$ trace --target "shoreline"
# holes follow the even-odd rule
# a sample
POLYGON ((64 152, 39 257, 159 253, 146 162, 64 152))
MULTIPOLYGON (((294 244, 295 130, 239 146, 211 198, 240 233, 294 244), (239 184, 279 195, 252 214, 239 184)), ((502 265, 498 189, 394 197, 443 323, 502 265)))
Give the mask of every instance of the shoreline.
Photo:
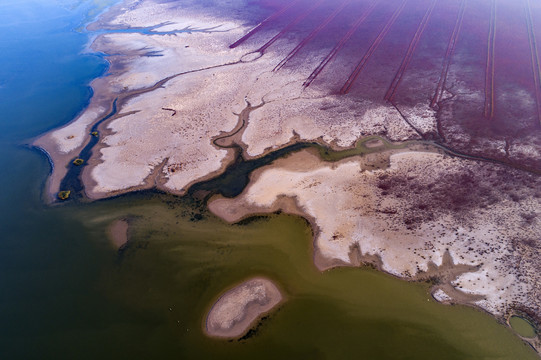
MULTIPOLYGON (((286 169, 294 169, 301 173, 305 172, 312 167, 314 163, 327 164, 322 166, 337 168, 343 164, 364 158, 359 156, 350 157, 330 163, 323 161, 314 149, 309 148, 301 151, 312 157, 301 156, 297 153, 295 162, 288 157, 282 158, 269 165, 256 169, 250 176, 250 183, 244 190, 242 194, 232 199, 217 195, 209 199, 207 205, 209 210, 227 223, 233 224, 254 216, 261 216, 282 212, 303 218, 308 222, 312 232, 312 255, 315 266, 321 272, 338 267, 357 267, 368 266, 402 280, 413 282, 432 282, 430 293, 435 300, 444 304, 457 304, 469 306, 491 315, 504 325, 510 315, 508 311, 498 314, 490 311, 478 302, 482 303, 486 301, 484 296, 462 290, 457 283, 458 279, 473 272, 480 271, 481 265, 470 265, 454 256, 447 250, 443 255, 442 264, 437 264, 431 260, 427 262, 428 268, 418 272, 412 276, 406 276, 390 271, 386 267, 385 260, 377 254, 363 253, 360 247, 360 243, 355 243, 349 248, 348 261, 335 257, 326 257, 319 245, 320 237, 324 232, 316 218, 309 210, 302 205, 298 196, 283 192, 282 195, 270 195, 272 202, 265 196, 267 202, 263 205, 254 199, 248 201, 251 188, 261 181, 264 173, 273 169, 280 169, 285 172, 280 176, 288 177, 286 169)), ((532 345, 539 352, 541 348, 540 338, 528 339, 528 343, 532 345)), ((402 153, 410 152, 404 149, 402 153)), ((318 182, 317 177, 313 182, 318 182)), ((269 192, 274 191, 267 188, 269 192)))
MULTIPOLYGON (((97 56, 105 61, 107 66, 102 74, 90 81, 87 85, 91 90, 91 95, 87 103, 82 106, 80 110, 73 119, 59 127, 55 127, 46 132, 35 137, 29 140, 29 145, 36 148, 45 153, 51 165, 51 170, 45 184, 46 190, 44 193, 48 203, 54 203, 57 199, 56 195, 60 190, 60 183, 67 174, 70 161, 90 142, 90 136, 89 129, 102 118, 112 111, 114 98, 107 83, 106 78, 112 74, 113 63, 107 59, 107 56, 103 56, 104 53, 94 48, 95 42, 101 35, 93 36, 87 31, 88 39, 87 44, 84 48, 89 54, 97 56), (54 133, 78 122, 90 109, 96 110, 96 118, 92 121, 85 124, 83 133, 87 134, 76 147, 66 152, 59 151, 59 142, 52 138, 54 133)), ((113 5, 104 9, 101 13, 97 15, 96 19, 87 24, 83 24, 85 30, 91 25, 97 22, 99 18, 110 11, 112 7, 118 6, 113 5)), ((120 0, 119 4, 124 1, 120 0)))
MULTIPOLYGON (((306 221, 312 233, 311 248, 313 263, 320 273, 344 267, 366 269, 371 269, 399 280, 414 283, 432 283, 429 287, 429 294, 438 304, 449 306, 455 305, 468 307, 486 314, 495 319, 502 325, 508 325, 509 329, 514 331, 508 324, 508 319, 512 316, 524 316, 525 313, 515 310, 503 316, 497 316, 480 306, 472 302, 479 297, 454 289, 453 296, 458 292, 460 296, 447 299, 438 299, 435 293, 439 290, 448 291, 453 278, 440 274, 447 270, 456 271, 454 261, 447 252, 452 264, 439 266, 433 264, 432 268, 411 278, 405 278, 384 269, 381 257, 364 254, 357 255, 357 249, 353 249, 350 255, 351 263, 346 262, 339 259, 325 257, 317 247, 316 239, 321 231, 314 217, 310 216, 302 207, 298 205, 296 199, 284 196, 274 203, 270 209, 256 206, 245 206, 246 213, 239 217, 233 217, 227 213, 213 210, 209 204, 224 199, 221 195, 215 195, 208 200, 208 208, 210 212, 230 225, 236 224, 253 217, 268 216, 281 213, 292 216, 296 216, 306 221), (440 279, 445 280, 444 284, 439 283, 440 279), (437 285, 432 282, 436 279, 437 285)), ((541 354, 541 337, 525 338, 516 334, 537 352, 541 354)), ((528 316, 535 329, 539 329, 539 325, 532 317, 528 316)), ((461 274, 469 270, 460 270, 460 263, 457 274, 461 274)))
MULTIPOLYGON (((208 199, 207 205, 208 209, 215 215, 230 224, 234 224, 251 217, 258 216, 263 216, 278 212, 282 212, 303 218, 309 223, 313 236, 312 246, 314 263, 317 269, 322 272, 341 266, 353 266, 347 262, 337 259, 332 259, 324 257, 321 252, 316 243, 316 239, 321 232, 320 228, 315 217, 311 216, 304 207, 300 205, 296 197, 289 197, 285 195, 280 196, 268 207, 264 207, 253 204, 243 204, 240 212, 231 212, 232 208, 226 208, 220 209, 220 205, 221 201, 229 202, 231 199, 219 195, 215 195, 208 199)), ((315 148, 308 148, 300 151, 308 152, 315 160, 306 160, 296 166, 297 169, 307 169, 319 162, 332 164, 333 167, 349 162, 362 155, 352 155, 336 161, 326 161, 320 158, 319 154, 315 148)), ((263 172, 268 168, 273 168, 278 167, 282 164, 287 162, 288 156, 286 156, 276 160, 269 165, 256 169, 250 173, 249 181, 242 193, 246 193, 252 185, 261 177, 263 172)), ((379 152, 375 152, 364 156, 377 156, 379 152)), ((381 152, 392 152, 392 150, 386 149, 381 152)), ((379 267, 377 268, 385 273, 385 271, 379 267)))
MULTIPOLYGON (((137 185, 106 192, 92 190, 97 183, 91 175, 94 168, 104 161, 99 154, 102 149, 110 147, 102 142, 105 137, 116 133, 107 126, 112 122, 130 114, 122 112, 122 107, 132 99, 160 88, 170 81, 182 75, 208 71, 226 66, 238 65, 240 61, 229 62, 212 66, 191 68, 183 72, 175 73, 159 80, 152 85, 133 88, 126 92, 126 88, 119 90, 112 85, 120 75, 127 73, 127 66, 121 61, 114 60, 119 55, 101 56, 108 64, 108 71, 91 81, 89 85, 93 94, 89 101, 80 111, 77 116, 67 123, 38 136, 30 141, 31 146, 35 147, 46 153, 52 164, 52 169, 47 181, 46 190, 48 203, 53 203, 58 200, 56 196, 60 190, 60 185, 69 170, 71 160, 77 157, 90 141, 90 129, 102 120, 112 110, 114 101, 117 100, 117 112, 105 121, 101 122, 98 127, 99 137, 97 144, 91 149, 92 155, 81 171, 80 181, 82 185, 84 194, 88 200, 103 199, 135 191, 154 188, 177 195, 184 195, 192 185, 211 179, 223 174, 236 157, 236 151, 231 149, 212 144, 217 149, 226 151, 218 168, 192 180, 181 189, 176 189, 166 186, 168 179, 163 170, 168 158, 163 159, 161 163, 154 166, 152 171, 137 185), (79 129, 79 143, 65 151, 60 150, 63 145, 58 138, 58 133, 68 128, 77 126, 85 129, 79 129), (98 115, 91 121, 81 124, 81 118, 94 110, 98 115)), ((86 26, 89 31, 97 31, 101 29, 124 29, 125 25, 108 26, 108 22, 117 16, 124 2, 120 2, 102 13, 98 19, 86 26)), ((89 38, 90 45, 86 47, 96 54, 105 54, 112 53, 103 40, 107 33, 102 33, 89 38)), ((121 56, 137 58, 140 54, 127 52, 121 56)), ((74 139, 76 137, 69 134, 63 141, 74 139)))

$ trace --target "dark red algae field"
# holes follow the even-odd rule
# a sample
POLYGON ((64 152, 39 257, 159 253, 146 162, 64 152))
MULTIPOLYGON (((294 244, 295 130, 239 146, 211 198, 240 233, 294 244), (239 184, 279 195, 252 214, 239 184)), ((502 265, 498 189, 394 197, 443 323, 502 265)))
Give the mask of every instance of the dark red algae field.
POLYGON ((502 0, 382 0, 298 1, 265 1, 261 3, 269 9, 270 17, 254 20, 257 25, 230 46, 234 48, 242 44, 253 49, 253 56, 262 55, 280 39, 295 45, 272 71, 276 72, 291 69, 302 68, 318 59, 318 63, 304 82, 304 87, 315 87, 340 96, 369 99, 375 102, 390 103, 400 111, 405 120, 409 120, 407 108, 424 107, 436 111, 437 126, 428 130, 411 119, 410 124, 425 139, 433 140, 459 153, 504 163, 534 173, 541 173, 541 96, 539 46, 537 39, 541 36, 541 3, 529 0, 514 1, 502 0))

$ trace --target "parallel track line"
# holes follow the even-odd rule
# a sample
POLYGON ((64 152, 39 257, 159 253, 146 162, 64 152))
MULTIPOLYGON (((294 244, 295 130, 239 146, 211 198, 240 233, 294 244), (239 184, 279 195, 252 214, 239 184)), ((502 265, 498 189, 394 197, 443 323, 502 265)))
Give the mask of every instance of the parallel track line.
POLYGON ((265 19, 255 27, 253 28, 247 33, 242 37, 229 46, 230 48, 234 48, 238 46, 260 30, 264 26, 279 17, 288 10, 301 0, 295 0, 290 3, 279 10, 265 19))
POLYGON ((326 0, 319 0, 312 5, 309 9, 298 16, 294 19, 288 24, 278 33, 266 43, 257 50, 255 51, 262 54, 275 42, 288 31, 307 17, 322 4, 326 0))
POLYGON ((310 41, 330 23, 335 19, 334 18, 353 0, 346 0, 337 8, 317 27, 311 31, 309 35, 305 38, 272 70, 274 71, 278 71, 290 60, 310 41))
POLYGON ((395 11, 391 17, 385 25, 364 55, 359 62, 354 70, 350 75, 340 91, 341 94, 347 94, 350 90, 355 81, 365 66, 368 60, 378 47, 384 38, 390 30, 392 26, 396 21, 399 16, 402 12, 408 0, 403 0, 399 7, 395 11))
POLYGON ((537 43, 535 35, 535 29, 533 21, 533 17, 531 11, 531 7, 530 0, 526 0, 526 14, 528 31, 531 57, 532 69, 534 81, 536 100, 538 119, 538 123, 541 124, 541 64, 539 58, 537 43))
POLYGON ((327 65, 337 54, 345 44, 362 24, 371 13, 379 2, 380 1, 374 1, 369 7, 361 16, 351 27, 349 30, 340 40, 335 46, 320 63, 303 84, 304 87, 308 87, 317 77, 321 72, 327 65))
POLYGON ((485 118, 492 119, 494 115, 494 82, 495 68, 494 64, 495 56, 496 23, 496 0, 492 0, 491 9, 491 16, 490 20, 487 53, 487 57, 485 73, 485 97, 484 114, 485 118))
POLYGON ((466 4, 466 0, 462 0, 457 17, 454 28, 449 41, 446 53, 444 58, 442 70, 438 84, 431 102, 430 107, 434 108, 436 104, 442 100, 448 73, 451 63, 462 26, 465 12, 466 4))

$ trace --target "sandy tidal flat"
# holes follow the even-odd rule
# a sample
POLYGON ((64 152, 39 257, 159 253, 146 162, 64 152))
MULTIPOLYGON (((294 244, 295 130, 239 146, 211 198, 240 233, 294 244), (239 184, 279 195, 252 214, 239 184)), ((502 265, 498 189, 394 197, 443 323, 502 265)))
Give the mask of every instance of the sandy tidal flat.
MULTIPOLYGON (((238 4, 233 2, 210 8, 149 1, 126 3, 113 9, 90 28, 107 29, 155 27, 152 31, 171 31, 171 34, 105 33, 93 40, 92 49, 109 54, 110 74, 94 85, 96 95, 91 106, 72 123, 46 135, 35 143, 50 154, 55 163, 55 179, 65 175, 64 167, 68 160, 76 156, 88 138, 89 127, 105 114, 104 107, 97 107, 106 99, 118 98, 118 113, 100 126, 100 141, 82 175, 86 193, 90 198, 99 198, 133 190, 157 186, 171 192, 183 194, 189 185, 222 172, 232 160, 232 151, 213 145, 213 139, 234 129, 239 121, 238 114, 249 105, 262 105, 251 113, 235 142, 243 149, 245 158, 257 157, 296 141, 314 141, 338 149, 352 147, 359 138, 368 134, 386 135, 392 140, 414 139, 420 137, 391 105, 371 100, 341 99, 317 89, 303 89, 302 80, 310 74, 310 66, 317 65, 316 57, 294 72, 288 71, 272 72, 277 62, 291 50, 291 44, 278 40, 276 47, 251 61, 246 60, 247 47, 243 45, 231 50, 229 45, 249 29, 248 24, 227 16, 238 4)), ((57 180, 48 187, 53 196, 59 189, 57 180)))

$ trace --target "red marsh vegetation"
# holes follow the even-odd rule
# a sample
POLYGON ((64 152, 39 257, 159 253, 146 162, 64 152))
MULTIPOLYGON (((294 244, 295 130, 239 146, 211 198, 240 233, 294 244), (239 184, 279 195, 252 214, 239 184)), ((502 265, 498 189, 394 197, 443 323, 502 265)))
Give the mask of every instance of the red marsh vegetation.
MULTIPOLYGON (((244 46, 247 52, 273 53, 277 60, 274 72, 285 71, 306 73, 303 85, 325 91, 330 95, 349 97, 366 107, 366 100, 402 109, 433 109, 433 117, 426 120, 436 122, 434 130, 419 131, 425 139, 431 139, 459 152, 508 163, 537 173, 541 172, 541 68, 538 40, 541 36, 541 3, 529 0, 297 0, 268 0, 259 2, 264 8, 261 19, 251 19, 255 26, 230 47, 244 46)), ((412 111, 400 111, 408 115, 412 111)))

